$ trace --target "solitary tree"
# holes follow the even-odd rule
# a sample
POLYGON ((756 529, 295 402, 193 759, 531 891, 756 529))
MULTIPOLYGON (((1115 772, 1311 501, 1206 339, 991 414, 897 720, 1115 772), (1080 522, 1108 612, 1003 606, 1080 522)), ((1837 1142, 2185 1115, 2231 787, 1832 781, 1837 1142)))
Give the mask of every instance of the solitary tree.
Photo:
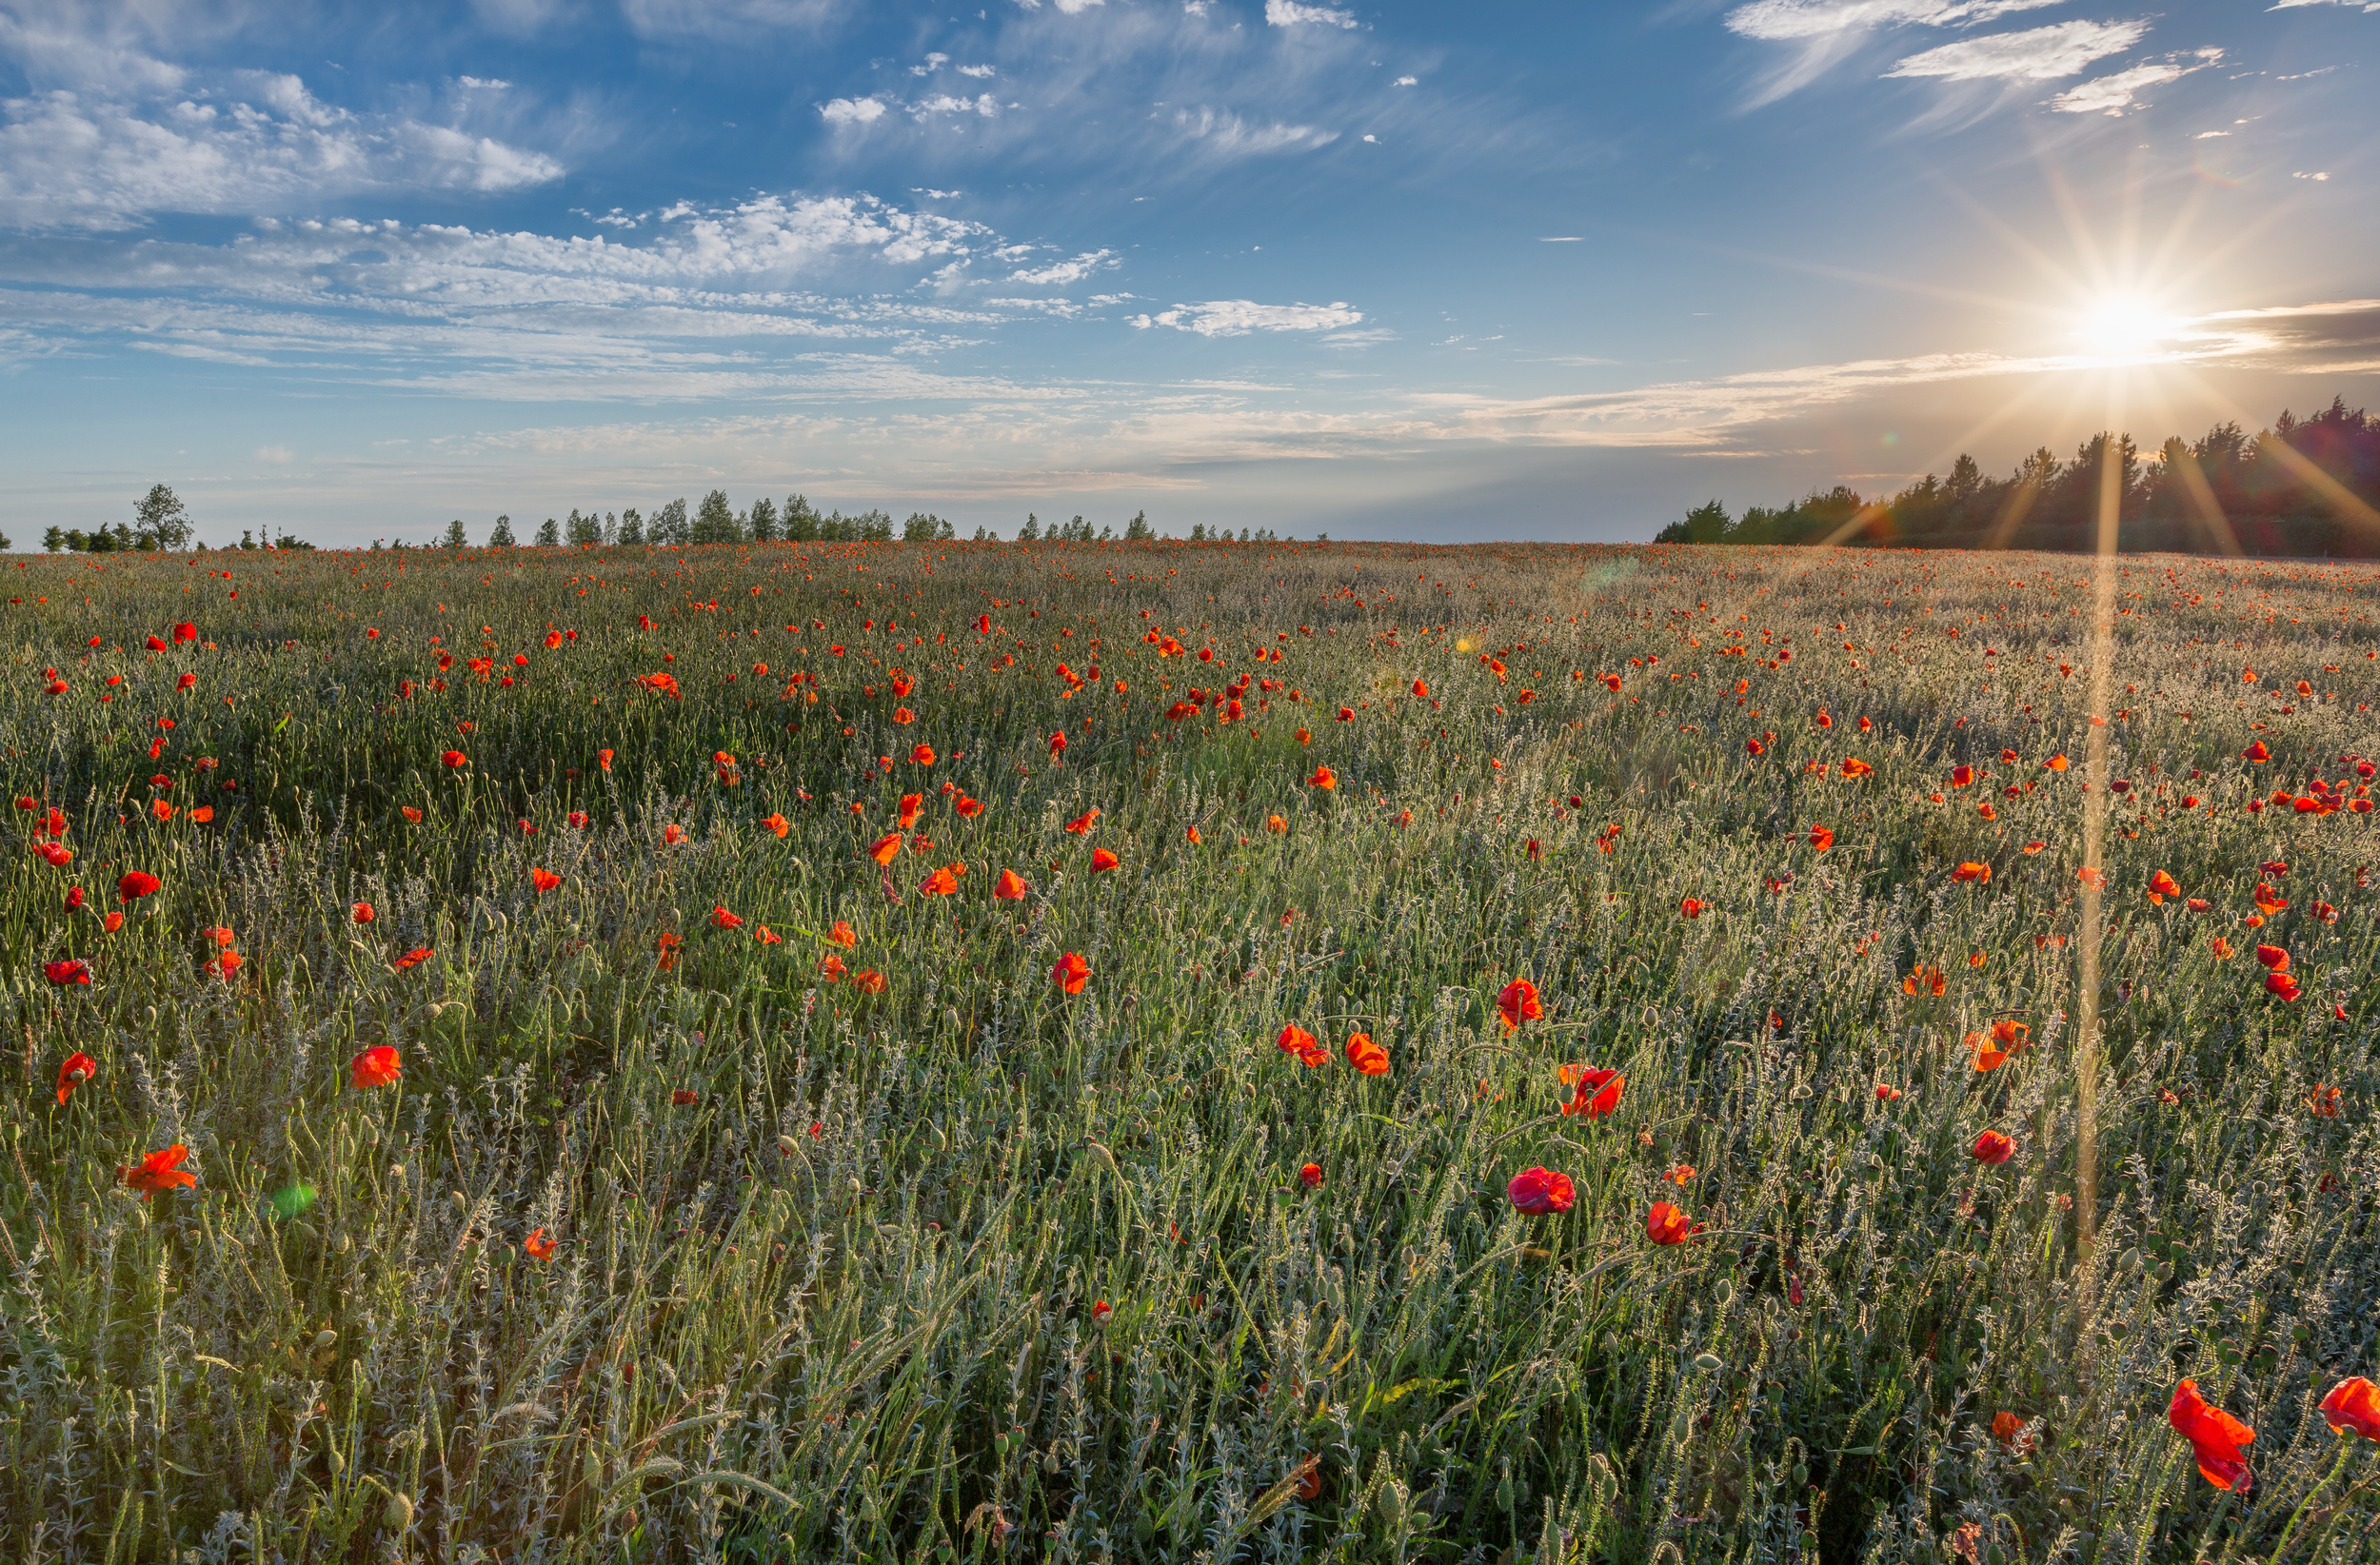
POLYGON ((446 531, 443 542, 445 547, 459 550, 467 546, 467 538, 464 524, 458 519, 451 521, 446 531))
POLYGON ((516 541, 510 526, 508 514, 497 517, 489 535, 487 547, 496 548, 507 548, 515 546, 516 541))
POLYGON ((1146 520, 1145 511, 1141 510, 1128 523, 1123 536, 1128 541, 1139 542, 1153 541, 1156 535, 1154 529, 1146 520))
POLYGON ((169 486, 159 484, 136 504, 136 537, 144 548, 179 548, 188 542, 191 528, 186 508, 169 486))

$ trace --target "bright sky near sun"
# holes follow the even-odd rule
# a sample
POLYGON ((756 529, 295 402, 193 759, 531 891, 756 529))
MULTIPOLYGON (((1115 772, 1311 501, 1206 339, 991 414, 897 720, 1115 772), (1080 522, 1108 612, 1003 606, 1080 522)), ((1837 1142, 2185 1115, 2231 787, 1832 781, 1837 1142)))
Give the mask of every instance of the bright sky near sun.
POLYGON ((1885 491, 1970 449, 1993 472, 2114 421, 2147 442, 2380 391, 2380 2, 2192 0, 2110 10, 2069 0, 1685 0, 1639 6, 1186 0, 506 0, 376 8, 0 0, 0 438, 10 534, 123 520, 149 483, 172 483, 212 543, 267 522, 330 545, 527 520, 726 491, 1016 528, 1027 513, 1369 537, 1642 538, 1701 499, 1778 504, 1816 485, 1885 491))

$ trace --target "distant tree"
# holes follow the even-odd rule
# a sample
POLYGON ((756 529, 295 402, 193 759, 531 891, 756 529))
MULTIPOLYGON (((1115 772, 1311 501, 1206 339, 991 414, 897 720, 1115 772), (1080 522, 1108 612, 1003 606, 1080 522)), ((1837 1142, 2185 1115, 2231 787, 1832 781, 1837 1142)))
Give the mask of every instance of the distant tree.
POLYGON ((256 545, 253 538, 252 529, 243 529, 238 548, 245 550, 253 550, 256 545))
POLYGON ((690 542, 697 545, 739 542, 742 534, 729 501, 723 491, 714 489, 704 496, 696 512, 691 527, 690 542))
POLYGON ((647 527, 647 542, 661 546, 682 546, 689 541, 690 528, 685 503, 681 497, 665 504, 654 515, 647 527))
POLYGON ((49 552, 58 552, 67 548, 65 531, 57 525, 53 524, 47 527, 44 535, 43 547, 49 552))
POLYGON ((1038 542, 1041 537, 1041 529, 1037 515, 1028 512, 1028 517, 1018 535, 1019 541, 1027 543, 1038 542))
POLYGON ((1196 523, 1188 536, 1188 541, 1194 543, 1204 543, 1208 541, 1208 531, 1206 525, 1202 523, 1196 523))
POLYGON ((624 546, 641 546, 646 542, 643 519, 635 507, 626 507, 620 514, 616 541, 624 546))
POLYGON ((875 507, 856 519, 859 524, 859 541, 870 543, 890 542, 894 536, 895 525, 889 513, 875 507))
POLYGON ((1127 525, 1123 536, 1127 542, 1151 542, 1156 536, 1155 530, 1146 520, 1144 510, 1140 510, 1127 525))
POLYGON ((592 512, 583 514, 574 506, 566 522, 565 538, 572 546, 583 547, 600 545, 603 540, 603 527, 600 518, 592 512))
POLYGON ((748 515, 747 528, 749 537, 753 543, 766 543, 775 541, 779 535, 779 524, 775 504, 770 498, 764 496, 754 500, 748 515))
POLYGON ((602 525, 600 541, 607 545, 618 541, 618 517, 613 513, 605 512, 602 525))
POLYGON ((918 543, 931 543, 948 538, 951 534, 950 525, 937 516, 928 513, 913 512, 902 525, 901 535, 903 542, 918 543))
POLYGON ((467 537, 464 525, 459 518, 451 521, 444 535, 443 544, 446 548, 459 550, 467 546, 467 537))
POLYGON ((787 542, 807 543, 821 538, 819 515, 803 495, 798 493, 789 497, 784 506, 782 524, 782 535, 787 542))
POLYGON ((538 546, 549 547, 558 546, 562 540, 559 520, 548 516, 540 526, 536 535, 535 542, 538 546))
POLYGON ((192 527, 186 508, 169 486, 159 483, 135 505, 136 537, 148 540, 141 547, 179 548, 188 542, 192 527))
POLYGON ((515 538, 510 526, 508 514, 498 516, 488 536, 487 546, 491 548, 507 548, 516 546, 515 538))

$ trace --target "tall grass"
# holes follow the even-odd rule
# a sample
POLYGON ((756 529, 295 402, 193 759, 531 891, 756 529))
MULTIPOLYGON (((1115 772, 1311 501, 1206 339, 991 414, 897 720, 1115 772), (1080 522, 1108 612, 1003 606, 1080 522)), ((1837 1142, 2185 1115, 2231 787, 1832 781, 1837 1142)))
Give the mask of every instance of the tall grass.
POLYGON ((2354 800, 2380 695, 2380 572, 2203 561, 2126 564, 2112 670, 2110 862, 2080 863, 2084 740, 2089 564, 2039 557, 1340 546, 857 546, 173 557, 17 564, 0 623, 13 829, 0 933, 23 1056, 5 1112, 0 1548, 24 1560, 424 1558, 2240 1561, 2369 1551, 2380 1466, 2312 1404, 2375 1358, 2373 817, 2246 804, 2319 774, 2354 800), (2096 1245, 2077 1244, 2073 1146, 2077 871, 2107 873, 2096 1245), (2163 1415, 2180 1376, 2257 1430, 2247 1494, 2211 1489, 2163 1415), (1579 1061, 1626 1073, 1613 1117, 1560 1115, 1555 1071, 1579 1061), (1577 1181, 1567 1214, 1522 1217, 1504 1183, 1534 1164, 1577 1181), (196 1186, 144 1198, 116 1170, 178 1142, 196 1186), (1963 1040, 1997 1018, 2025 1021, 2033 1046, 1979 1073, 1963 1040), (1644 1214, 1667 1198, 1709 1228, 1680 1246, 1649 1243, 1644 1214), (357 1090, 347 1061, 378 1044, 401 1052, 399 1082, 357 1090), (1167 708, 1248 676, 1239 722, 1167 708), (2285 946, 2304 998, 2268 996, 2256 943, 2285 946), (1547 1014, 1508 1032, 1495 999, 1525 976, 1547 1014), (1359 1076, 1338 1051, 1359 1029, 1387 1047, 1389 1074, 1359 1076), (889 866, 868 857, 910 792, 924 801, 889 866), (1332 1050, 1311 1070, 1273 1043, 1294 1020, 1332 1050), (98 1074, 58 1104, 60 1064, 81 1050, 98 1074), (2017 1142, 1996 1168, 1968 1156, 1986 1127, 2017 1142), (70 864, 30 851, 54 805, 70 864), (1049 972, 1070 951, 1092 978, 1069 999, 1049 972), (2144 896, 2158 869, 2210 908, 2144 896), (120 907, 127 869, 164 885, 120 907))

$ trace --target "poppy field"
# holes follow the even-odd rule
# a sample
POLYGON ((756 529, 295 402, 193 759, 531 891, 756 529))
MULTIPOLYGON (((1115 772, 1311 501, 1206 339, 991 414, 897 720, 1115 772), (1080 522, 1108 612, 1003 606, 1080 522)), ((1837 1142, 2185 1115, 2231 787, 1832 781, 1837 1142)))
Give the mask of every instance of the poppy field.
POLYGON ((2375 942, 2380 569, 2353 564, 1756 548, 948 543, 169 554, 10 561, 6 594, 8 1102, 0 1189, 0 1549, 21 1560, 1116 1560, 2232 1562, 2369 1557, 2380 1529, 2375 942))

